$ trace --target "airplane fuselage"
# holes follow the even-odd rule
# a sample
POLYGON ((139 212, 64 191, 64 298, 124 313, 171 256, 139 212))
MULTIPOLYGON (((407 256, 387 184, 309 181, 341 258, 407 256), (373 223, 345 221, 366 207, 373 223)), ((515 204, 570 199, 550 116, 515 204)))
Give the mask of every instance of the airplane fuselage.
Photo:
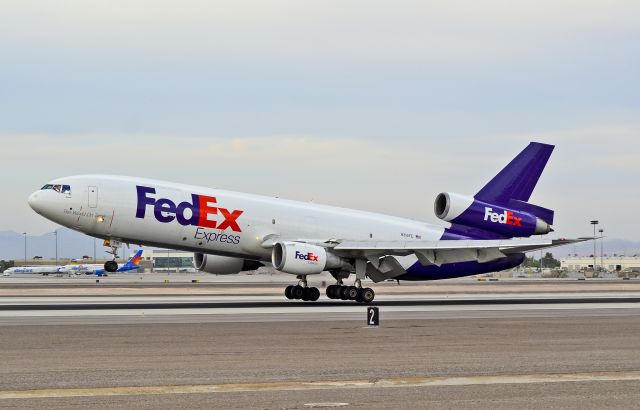
POLYGON ((30 201, 34 203, 45 196, 48 209, 38 212, 60 224, 96 237, 119 239, 126 242, 172 248, 188 251, 220 254, 253 259, 270 260, 270 251, 260 246, 266 236, 271 235, 293 239, 342 238, 369 240, 436 240, 442 237, 444 229, 416 221, 384 215, 316 204, 151 180, 114 176, 80 176, 60 179, 75 188, 72 195, 64 196, 52 191, 37 191, 30 201), (194 215, 194 206, 199 208, 200 218, 194 215))

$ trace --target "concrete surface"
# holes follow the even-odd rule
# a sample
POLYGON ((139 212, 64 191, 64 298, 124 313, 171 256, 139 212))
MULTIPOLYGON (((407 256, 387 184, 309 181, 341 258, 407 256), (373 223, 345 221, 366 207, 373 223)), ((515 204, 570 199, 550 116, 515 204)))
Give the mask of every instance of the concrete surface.
POLYGON ((627 308, 624 315, 601 315, 594 309, 587 316, 574 315, 572 311, 559 311, 552 317, 510 317, 512 312, 507 311, 490 318, 456 318, 383 321, 381 328, 367 328, 357 321, 303 321, 220 323, 156 323, 2 326, 0 330, 0 408, 65 407, 111 408, 117 406, 149 408, 308 408, 316 405, 345 403, 354 408, 559 408, 634 408, 640 397, 640 348, 640 310, 627 308), (33 398, 8 399, 7 392, 23 393, 35 389, 54 389, 33 398), (442 385, 416 384, 416 378, 443 378, 450 381, 442 385), (107 387, 123 388, 119 395, 102 394, 99 389, 107 387), (325 389, 310 388, 305 382, 329 382, 325 389), (205 386, 203 393, 189 393, 189 386, 205 386), (152 394, 130 389, 141 386, 152 388, 152 394), (228 391, 229 383, 243 386, 240 391, 228 391), (395 381, 395 387, 383 387, 385 380, 395 381), (275 384, 282 384, 280 389, 264 388, 275 384), (364 386, 348 386, 365 381, 364 386), (78 394, 77 388, 89 390, 78 394))
POLYGON ((105 287, 101 284, 0 283, 0 408, 93 408, 226 408, 287 409, 332 408, 380 409, 399 408, 472 409, 551 408, 599 409, 604 408, 636 408, 640 398, 640 285, 632 281, 510 281, 498 282, 452 281, 404 286, 387 283, 376 286, 381 307, 381 328, 370 328, 365 325, 365 307, 351 303, 310 303, 282 301, 280 282, 256 284, 245 282, 195 284, 129 283, 119 280, 105 287), (26 310, 20 306, 41 305, 45 310, 26 310), (59 310, 62 305, 72 305, 73 309, 59 310), (151 304, 165 305, 150 310, 151 304))

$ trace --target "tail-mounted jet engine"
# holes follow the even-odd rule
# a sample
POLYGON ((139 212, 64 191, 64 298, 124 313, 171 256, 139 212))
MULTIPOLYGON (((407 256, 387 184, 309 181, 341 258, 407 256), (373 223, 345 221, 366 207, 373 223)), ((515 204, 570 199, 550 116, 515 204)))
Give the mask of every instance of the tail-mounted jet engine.
POLYGON ((273 246, 272 255, 272 262, 275 269, 287 273, 301 275, 318 274, 327 270, 338 269, 351 270, 352 266, 345 260, 332 253, 324 247, 300 242, 278 242, 273 246))
POLYGON ((242 271, 248 271, 255 270, 264 265, 258 261, 216 255, 212 255, 200 253, 194 253, 194 265, 197 270, 208 273, 225 275, 230 274, 236 274, 242 271))
POLYGON ((445 192, 438 195, 435 200, 434 209, 436 216, 442 220, 456 224, 491 232, 509 237, 528 237, 532 235, 543 235, 553 231, 551 225, 553 221, 553 212, 544 208, 521 201, 511 201, 505 205, 497 205, 481 201, 474 198, 454 193, 445 192), (544 216, 545 220, 541 219, 537 214, 544 216))

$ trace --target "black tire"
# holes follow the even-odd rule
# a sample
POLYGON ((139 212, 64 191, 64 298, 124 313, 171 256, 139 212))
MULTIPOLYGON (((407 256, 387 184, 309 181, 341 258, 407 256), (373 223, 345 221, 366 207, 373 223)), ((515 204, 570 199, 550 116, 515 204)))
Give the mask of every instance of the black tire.
POLYGON ((292 292, 292 291, 294 287, 293 285, 290 285, 286 287, 285 290, 284 295, 285 293, 286 298, 290 300, 294 298, 292 292))
POLYGON ((310 299, 310 288, 303 288, 303 294, 301 299, 304 301, 309 301, 310 299))
POLYGON ((116 272, 118 268, 118 265, 116 261, 110 260, 112 261, 107 261, 104 265, 104 267, 105 271, 110 272, 116 272))
POLYGON ((330 299, 335 299, 335 289, 338 287, 335 285, 328 285, 326 289, 326 296, 330 299))
POLYGON ((361 298, 363 303, 368 304, 372 302, 374 300, 375 296, 375 292, 370 288, 363 288, 361 292, 361 298))
POLYGON ((361 288, 359 289, 358 290, 358 294, 355 300, 357 301, 355 302, 361 303, 363 302, 362 295, 362 293, 363 289, 361 288))
POLYGON ((304 288, 298 285, 297 285, 295 286, 294 286, 291 292, 294 299, 302 299, 302 298, 304 294, 304 288))
POLYGON ((314 287, 309 289, 309 301, 314 301, 314 302, 318 300, 320 296, 320 291, 316 288, 314 287))
POLYGON ((349 300, 356 300, 358 296, 358 288, 357 288, 354 286, 348 286, 347 289, 346 293, 348 297, 349 300))
POLYGON ((339 295, 339 299, 344 300, 349 300, 349 294, 348 296, 349 287, 347 286, 340 286, 339 295))

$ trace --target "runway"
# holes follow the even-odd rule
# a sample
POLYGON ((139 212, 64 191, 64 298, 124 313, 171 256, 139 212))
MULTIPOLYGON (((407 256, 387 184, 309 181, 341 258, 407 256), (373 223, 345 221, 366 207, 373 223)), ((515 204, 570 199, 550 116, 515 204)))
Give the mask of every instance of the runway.
POLYGON ((239 296, 249 283, 227 288, 228 295, 195 286, 159 289, 142 287, 85 288, 77 295, 71 286, 50 296, 47 287, 22 289, 0 288, 0 407, 5 408, 226 408, 294 409, 317 408, 457 408, 490 409, 525 408, 634 408, 640 399, 640 292, 626 284, 588 285, 578 292, 570 282, 549 291, 548 286, 464 284, 441 285, 443 289, 455 288, 455 292, 418 293, 419 287, 405 287, 404 295, 382 285, 375 304, 381 308, 381 327, 366 327, 364 306, 348 302, 323 300, 319 303, 288 301, 274 294, 281 286, 261 287, 257 295, 239 296))

